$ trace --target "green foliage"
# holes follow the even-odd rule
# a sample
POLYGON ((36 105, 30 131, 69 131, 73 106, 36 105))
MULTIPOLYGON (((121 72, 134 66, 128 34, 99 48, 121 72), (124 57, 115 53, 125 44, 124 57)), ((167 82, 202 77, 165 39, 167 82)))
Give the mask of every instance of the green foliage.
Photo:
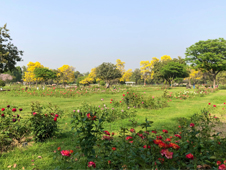
POLYGON ((222 71, 226 71, 226 41, 222 38, 218 38, 220 39, 211 39, 204 41, 200 41, 191 46, 186 49, 186 54, 185 52, 186 57, 186 61, 189 63, 195 68, 201 69, 204 72, 208 72, 212 75, 214 80, 214 84, 213 85, 215 86, 216 75, 220 72, 222 71))
POLYGON ((178 78, 176 79, 180 78, 184 78, 189 76, 188 72, 185 65, 178 62, 171 61, 169 62, 165 65, 165 66, 160 69, 160 71, 162 75, 162 77, 170 83, 173 79, 178 78))
POLYGON ((0 79, 0 87, 4 87, 5 86, 5 82, 4 81, 0 79))
POLYGON ((16 66, 18 67, 14 67, 16 68, 11 71, 8 71, 3 74, 11 74, 9 75, 13 76, 13 78, 12 82, 21 82, 22 78, 22 70, 20 66, 16 66))
POLYGON ((58 76, 56 76, 56 72, 52 72, 54 71, 47 69, 49 68, 35 68, 34 70, 35 78, 41 78, 45 81, 47 81, 49 79, 54 79, 58 76))
POLYGON ((16 62, 21 61, 23 61, 22 60, 21 56, 23 55, 23 51, 19 51, 16 46, 14 46, 11 42, 12 39, 11 38, 8 32, 9 31, 6 27, 6 23, 3 27, 0 27, 0 73, 7 72, 8 70, 11 71, 15 68, 16 62))
POLYGON ((41 106, 39 102, 32 102, 31 105, 31 117, 29 120, 29 125, 31 129, 32 135, 33 133, 35 142, 43 142, 47 139, 55 135, 58 130, 57 123, 57 119, 60 114, 60 112, 57 107, 53 107, 52 104, 48 104, 50 105, 45 109, 45 107, 41 106))
POLYGON ((136 92, 132 90, 130 90, 125 93, 127 94, 123 94, 123 98, 122 100, 124 104, 128 107, 135 108, 142 108, 155 109, 167 107, 168 105, 165 99, 161 97, 155 97, 151 95, 152 96, 144 97, 139 93, 136 92))
POLYGON ((120 72, 121 71, 117 69, 116 65, 115 65, 111 63, 107 63, 105 62, 103 63, 96 68, 96 77, 106 81, 109 82, 109 81, 117 78, 121 78, 122 76, 120 72))
POLYGON ((115 104, 114 101, 113 99, 110 103, 110 106, 107 106, 109 105, 103 103, 103 104, 97 107, 97 106, 92 105, 85 103, 87 102, 82 103, 82 106, 75 109, 78 111, 74 114, 83 113, 90 113, 88 112, 97 113, 95 114, 98 118, 99 117, 103 114, 107 117, 104 118, 109 122, 112 122, 116 120, 125 119, 125 118, 134 117, 136 114, 136 110, 133 108, 129 108, 124 106, 120 107, 119 108, 120 104, 117 104, 119 103, 115 101, 115 104))
POLYGON ((133 71, 131 78, 130 77, 131 80, 136 82, 137 85, 140 79, 141 79, 141 75, 142 75, 140 70, 141 69, 137 68, 133 71))
POLYGON ((1 109, 0 112, 0 151, 7 150, 9 146, 13 143, 13 140, 17 140, 19 144, 21 141, 21 139, 27 135, 29 131, 27 126, 26 125, 27 122, 25 120, 24 123, 21 114, 23 113, 21 112, 22 110, 18 113, 18 108, 14 106, 10 107, 10 105, 9 105, 6 107, 1 109))
POLYGON ((79 82, 87 78, 89 76, 81 76, 77 78, 76 81, 77 86, 81 85, 79 83, 79 82))
POLYGON ((99 83, 101 86, 105 86, 105 82, 104 81, 100 81, 99 83))

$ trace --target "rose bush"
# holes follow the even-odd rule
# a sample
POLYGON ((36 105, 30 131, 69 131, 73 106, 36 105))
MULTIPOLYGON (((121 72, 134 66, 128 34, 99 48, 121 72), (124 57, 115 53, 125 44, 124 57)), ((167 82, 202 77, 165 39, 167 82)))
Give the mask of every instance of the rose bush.
POLYGON ((48 104, 50 105, 46 108, 42 106, 41 106, 39 102, 32 102, 31 105, 31 117, 29 120, 29 125, 31 129, 31 132, 34 136, 34 140, 37 142, 42 142, 51 137, 55 135, 57 131, 59 131, 57 124, 57 119, 61 113, 57 106, 52 106, 52 104, 48 104))

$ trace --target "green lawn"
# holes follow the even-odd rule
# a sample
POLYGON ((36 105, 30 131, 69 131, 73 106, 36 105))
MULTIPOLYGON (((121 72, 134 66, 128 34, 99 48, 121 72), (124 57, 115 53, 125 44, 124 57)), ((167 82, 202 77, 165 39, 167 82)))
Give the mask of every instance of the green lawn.
MULTIPOLYGON (((80 107, 82 100, 95 105, 99 105, 104 102, 106 104, 110 107, 110 99, 114 99, 121 100, 123 92, 111 95, 109 94, 97 94, 89 96, 85 96, 72 99, 72 98, 39 97, 12 97, 4 93, 0 93, 0 108, 5 107, 9 104, 24 108, 23 113, 26 117, 30 112, 30 106, 31 101, 38 101, 45 105, 50 102, 59 106, 59 108, 64 110, 64 114, 62 118, 58 119, 60 126, 64 135, 59 138, 50 140, 44 143, 30 143, 27 148, 18 147, 13 150, 1 155, 0 164, 0 169, 11 169, 7 167, 11 165, 13 170, 13 165, 17 163, 17 168, 21 170, 23 166, 26 169, 31 169, 35 168, 40 169, 54 169, 57 163, 53 159, 54 151, 59 147, 66 149, 72 149, 76 151, 75 144, 73 144, 73 138, 70 126, 70 118, 72 111, 76 109, 79 105, 80 107), (38 156, 42 156, 42 159, 39 159, 38 156), (100 101, 102 97, 105 101, 100 101)), ((169 107, 156 110, 138 109, 137 115, 134 119, 138 121, 138 123, 143 123, 146 117, 153 122, 151 129, 163 130, 163 128, 169 130, 169 134, 176 127, 178 126, 177 118, 182 117, 189 117, 195 113, 206 107, 210 107, 207 103, 215 104, 218 106, 222 106, 226 98, 226 91, 222 90, 202 97, 197 97, 185 100, 173 99, 169 103, 169 107)), ((120 127, 124 127, 131 128, 130 118, 125 119, 105 124, 105 129, 111 132, 115 132, 117 137, 120 127)), ((164 93, 159 87, 138 87, 137 90, 145 95, 160 96, 164 93)), ((168 90, 173 93, 186 90, 183 86, 177 88, 168 90)), ((85 168, 78 165, 76 165, 77 168, 85 168)), ((136 130, 140 129, 139 125, 136 130)))

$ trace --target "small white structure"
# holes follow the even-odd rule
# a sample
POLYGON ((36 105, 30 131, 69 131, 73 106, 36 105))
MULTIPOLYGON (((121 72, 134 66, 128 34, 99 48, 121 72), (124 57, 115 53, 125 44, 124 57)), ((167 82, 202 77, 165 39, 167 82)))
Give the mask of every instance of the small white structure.
POLYGON ((126 82, 125 81, 126 85, 131 85, 131 86, 135 84, 135 82, 126 82))

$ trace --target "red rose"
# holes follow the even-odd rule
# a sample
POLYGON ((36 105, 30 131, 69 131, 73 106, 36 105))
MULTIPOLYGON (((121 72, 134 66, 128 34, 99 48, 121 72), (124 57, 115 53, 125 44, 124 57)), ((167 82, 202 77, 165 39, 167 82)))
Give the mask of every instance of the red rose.
POLYGON ((222 163, 219 161, 218 160, 216 164, 219 165, 222 163))
POLYGON ((162 136, 157 136, 157 139, 162 139, 162 136))
POLYGON ((112 98, 111 101, 113 101, 112 98))
POLYGON ((135 132, 135 130, 134 129, 130 129, 130 132, 135 132))
POLYGON ((74 151, 72 150, 70 150, 71 155, 74 151))
POLYGON ((94 162, 90 161, 88 164, 88 167, 91 167, 96 168, 96 164, 94 162))
POLYGON ((114 132, 112 132, 112 136, 114 136, 114 132))
POLYGON ((210 105, 212 103, 207 103, 210 105))
POLYGON ((162 130, 164 133, 168 133, 168 131, 164 129, 162 130))
POLYGON ((110 104, 112 103, 111 101, 110 104))
POLYGON ((58 118, 60 116, 58 114, 54 114, 56 115, 54 116, 58 118))
POLYGON ((162 141, 157 139, 153 141, 156 145, 157 144, 162 143, 162 141))
POLYGON ((216 107, 216 105, 213 105, 213 107, 216 107))
POLYGON ((176 150, 177 150, 181 147, 179 145, 172 143, 170 143, 169 146, 170 147, 176 150))
POLYGON ((112 150, 115 151, 117 149, 114 147, 112 147, 112 150))
POLYGON ((110 133, 108 131, 104 131, 105 134, 110 136, 110 133))
POLYGON ((7 105, 7 108, 11 107, 9 106, 11 105, 7 105))
POLYGON ((54 121, 57 121, 57 117, 54 117, 54 121))
POLYGON ((5 108, 2 108, 1 111, 5 111, 5 108))
POLYGON ((157 132, 158 131, 153 130, 155 131, 153 131, 151 132, 156 134, 157 132))
POLYGON ((121 104, 121 101, 120 102, 121 104))
POLYGON ((125 96, 125 94, 122 95, 125 96))
POLYGON ((34 112, 33 115, 35 116, 37 113, 34 112))
POLYGON ((12 111, 15 112, 17 111, 16 108, 13 108, 12 111))
POLYGON ((194 127, 194 125, 196 124, 192 123, 191 122, 190 127, 194 127))
POLYGON ((129 92, 126 93, 129 94, 129 92))
POLYGON ((22 111, 22 108, 20 108, 19 111, 22 111))
POLYGON ((193 154, 190 153, 186 155, 186 158, 193 160, 194 158, 193 154))
POLYGON ((4 117, 4 114, 1 114, 2 117, 4 117))
POLYGON ((221 170, 226 170, 226 166, 223 164, 219 166, 218 169, 221 170))
POLYGON ((179 134, 175 134, 174 136, 179 138, 180 140, 181 138, 181 136, 179 134))
POLYGON ((70 157, 71 156, 70 151, 66 150, 62 150, 61 152, 62 156, 65 156, 70 157))
POLYGON ((14 122, 16 122, 16 119, 11 120, 14 122))
MULTIPOLYGON (((144 149, 147 148, 147 145, 144 145, 143 147, 144 149)), ((148 146, 148 148, 151 148, 151 146, 148 146)))
POLYGON ((167 139, 164 141, 169 142, 172 140, 170 138, 165 138, 167 139))
MULTIPOLYGON (((126 140, 133 139, 131 138, 133 137, 130 136, 126 137, 126 140)), ((128 141, 131 143, 133 143, 133 141, 128 141)))

